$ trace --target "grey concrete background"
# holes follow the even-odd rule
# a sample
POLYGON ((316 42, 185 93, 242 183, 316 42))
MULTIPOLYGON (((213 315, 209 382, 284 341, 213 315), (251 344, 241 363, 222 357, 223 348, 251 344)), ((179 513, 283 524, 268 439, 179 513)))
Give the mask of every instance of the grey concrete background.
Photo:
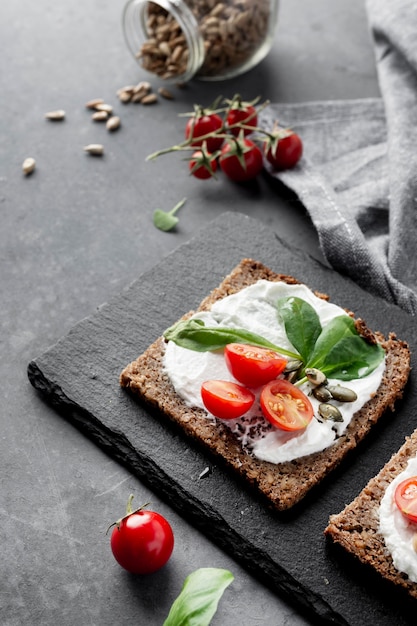
POLYGON ((194 102, 209 104, 219 93, 229 97, 238 91, 247 100, 259 95, 276 103, 377 96, 378 86, 364 8, 362 0, 282 0, 274 47, 267 59, 252 72, 226 83, 193 82, 184 90, 175 90, 176 100, 149 107, 119 104, 115 92, 119 87, 147 78, 130 56, 124 44, 120 21, 124 0, 21 1, 5 0, 0 4, 1 80, 0 202, 1 360, 0 512, 1 516, 0 622, 8 626, 43 624, 162 624, 188 572, 203 566, 227 567, 236 577, 224 596, 212 625, 304 625, 305 620, 259 583, 120 466, 47 407, 30 386, 26 374, 27 363, 172 250, 225 210, 245 213, 269 225, 296 246, 321 259, 314 230, 299 203, 283 199, 280 188, 264 177, 246 189, 223 179, 201 183, 187 176, 181 159, 170 155, 150 164, 144 161, 150 151, 179 142, 183 125, 177 114, 191 110, 194 102), (109 524, 123 513, 128 494, 133 492, 137 503, 148 501, 171 521, 176 537, 176 549, 168 566, 154 576, 138 579, 125 574, 113 560, 105 533, 109 524), (91 121, 84 102, 98 96, 115 106, 122 120, 121 130, 111 135, 91 121), (151 225, 154 208, 169 209, 185 195, 188 200, 180 215, 180 224, 176 233, 162 233, 151 225), (106 151, 104 159, 88 158, 82 147, 91 142, 103 143, 106 151), (46 110, 66 109, 66 121, 57 125, 44 120, 46 110), (37 169, 30 178, 22 177, 21 164, 28 155, 37 159, 37 169))

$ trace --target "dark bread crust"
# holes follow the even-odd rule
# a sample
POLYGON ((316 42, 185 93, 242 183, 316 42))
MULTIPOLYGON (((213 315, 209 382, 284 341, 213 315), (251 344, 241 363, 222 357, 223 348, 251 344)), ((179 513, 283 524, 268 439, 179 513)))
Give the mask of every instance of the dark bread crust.
MULTIPOLYGON (((162 337, 150 346, 142 355, 123 370, 120 377, 120 384, 140 396, 141 400, 158 411, 161 416, 168 418, 180 426, 183 431, 221 459, 247 482, 256 487, 272 506, 278 510, 288 509, 302 499, 310 489, 324 478, 366 434, 387 408, 393 409, 395 401, 401 397, 403 388, 408 378, 410 354, 407 343, 397 340, 393 334, 386 340, 379 334, 387 353, 387 366, 382 382, 374 397, 355 415, 345 433, 328 449, 288 462, 276 464, 259 460, 245 452, 230 430, 219 421, 214 423, 204 417, 206 413, 200 409, 187 407, 175 392, 163 368, 164 341, 162 337)), ((283 281, 289 284, 300 284, 294 277, 275 273, 260 263, 245 258, 200 305, 199 310, 209 309, 215 301, 240 290, 263 278, 272 281, 283 281)), ((327 295, 316 293, 320 297, 328 299, 327 295)))
POLYGON ((325 533, 363 563, 374 568, 379 574, 396 585, 406 590, 412 597, 417 599, 417 584, 410 581, 407 575, 398 571, 394 566, 390 553, 386 547, 382 535, 378 533, 379 519, 378 510, 386 489, 395 477, 405 469, 409 458, 417 454, 417 429, 411 436, 406 438, 405 442, 399 450, 382 469, 367 485, 357 497, 338 514, 330 517, 325 533))

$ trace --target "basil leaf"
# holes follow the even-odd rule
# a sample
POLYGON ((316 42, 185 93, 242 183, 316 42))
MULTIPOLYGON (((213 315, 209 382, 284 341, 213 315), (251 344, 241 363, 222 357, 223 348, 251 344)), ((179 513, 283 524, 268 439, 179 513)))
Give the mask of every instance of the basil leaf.
POLYGON ((165 331, 164 336, 166 340, 170 340, 184 348, 200 352, 213 351, 224 348, 227 344, 234 343, 243 343, 266 348, 273 350, 291 358, 300 359, 298 354, 277 346, 261 336, 246 330, 226 327, 206 327, 203 320, 197 319, 191 319, 189 320, 181 320, 165 331))
POLYGON ((311 305, 300 297, 290 297, 280 298, 277 303, 278 312, 284 325, 287 336, 289 340, 294 347, 300 354, 304 362, 307 362, 313 350, 322 328, 318 314, 311 305))
POLYGON ((343 315, 335 318, 328 323, 322 331, 316 343, 314 351, 305 367, 314 367, 320 370, 328 376, 346 381, 362 378, 370 374, 380 364, 384 357, 384 349, 378 344, 369 344, 357 332, 354 321, 351 317, 343 315))
POLYGON ((168 616, 163 625, 164 626, 208 626, 217 609, 218 603, 227 587, 234 579, 233 574, 227 570, 215 568, 200 568, 193 572, 186 578, 181 592, 172 605, 168 616))

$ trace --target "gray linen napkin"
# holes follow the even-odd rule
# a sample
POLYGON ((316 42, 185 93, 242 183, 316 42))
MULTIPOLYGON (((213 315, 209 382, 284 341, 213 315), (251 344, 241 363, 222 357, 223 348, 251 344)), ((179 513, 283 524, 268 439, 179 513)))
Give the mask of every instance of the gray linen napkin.
POLYGON ((329 101, 298 104, 272 105, 263 112, 261 123, 268 129, 276 119, 282 125, 291 127, 299 133, 304 143, 304 157, 293 170, 272 174, 295 192, 308 211, 318 232, 321 248, 329 263, 339 272, 349 276, 364 288, 398 305, 413 315, 417 313, 417 0, 366 0, 366 6, 374 44, 381 98, 344 101, 329 101))

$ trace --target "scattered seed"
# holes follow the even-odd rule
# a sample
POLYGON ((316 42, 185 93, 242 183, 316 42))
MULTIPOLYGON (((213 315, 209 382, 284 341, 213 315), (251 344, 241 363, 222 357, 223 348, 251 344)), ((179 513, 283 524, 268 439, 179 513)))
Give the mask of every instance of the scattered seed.
POLYGON ((157 102, 158 100, 157 95, 153 93, 150 93, 142 98, 140 101, 142 104, 147 105, 153 104, 157 102))
POLYGON ((92 114, 92 120, 98 122, 102 122, 107 120, 109 116, 109 115, 107 111, 97 111, 92 114))
POLYGON ((335 406, 331 404, 327 403, 321 403, 318 409, 321 417, 326 420, 331 420, 335 422, 343 422, 343 417, 339 409, 335 406))
POLYGON ((158 89, 158 93, 164 98, 169 100, 173 100, 174 98, 174 96, 171 91, 163 87, 161 87, 158 89))
POLYGON ((97 106, 101 104, 104 104, 104 100, 100 98, 95 98, 97 99, 93 99, 87 102, 85 106, 89 109, 96 109, 97 106))
POLYGON ((94 108, 98 111, 103 111, 109 113, 107 114, 112 114, 113 110, 113 108, 111 105, 103 103, 99 103, 101 104, 97 104, 94 108))
POLYGON ((328 388, 327 387, 323 385, 319 385, 319 386, 314 387, 312 391, 313 396, 319 401, 325 403, 330 402, 328 401, 332 399, 332 395, 328 388))
POLYGON ((314 385, 321 385, 326 383, 327 381, 325 374, 318 369, 316 368, 306 368, 305 372, 306 376, 310 382, 314 385))
POLYGON ((24 161, 22 165, 23 172, 25 176, 30 175, 34 170, 36 166, 35 158, 29 157, 24 160, 24 161))
POLYGON ((333 386, 329 386, 328 389, 332 396, 334 400, 342 402, 353 402, 357 399, 357 395, 355 391, 351 389, 338 384, 333 386))
POLYGON ((63 110, 58 110, 54 111, 51 111, 45 114, 45 118, 52 121, 60 121, 64 119, 65 119, 65 111, 63 110))
POLYGON ((117 130, 120 126, 120 118, 117 116, 113 116, 108 119, 106 126, 107 130, 112 131, 113 131, 117 130))
POLYGON ((94 156, 99 156, 103 155, 104 151, 104 147, 100 144, 90 144, 84 147, 84 151, 94 156))
POLYGON ((118 96, 120 101, 125 104, 126 103, 130 102, 130 101, 132 98, 132 92, 126 91, 121 91, 118 96))

